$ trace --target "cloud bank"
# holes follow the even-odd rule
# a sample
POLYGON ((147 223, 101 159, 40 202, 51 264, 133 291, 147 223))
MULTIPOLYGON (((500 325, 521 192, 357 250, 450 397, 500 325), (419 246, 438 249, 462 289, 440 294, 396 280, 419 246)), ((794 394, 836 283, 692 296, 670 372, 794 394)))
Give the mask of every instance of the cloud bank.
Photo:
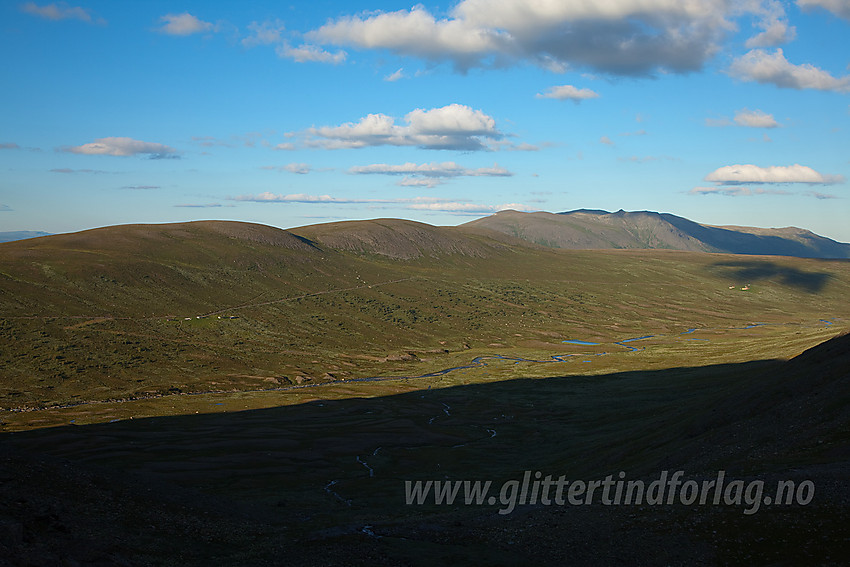
POLYGON ((147 155, 151 159, 179 158, 178 151, 164 144, 141 141, 126 137, 107 137, 98 139, 93 142, 77 146, 62 148, 62 151, 79 154, 94 155, 126 156, 147 155))
POLYGON ((809 64, 796 65, 789 62, 785 57, 782 49, 777 49, 773 54, 761 49, 755 49, 732 61, 729 71, 731 75, 744 81, 753 81, 764 84, 772 84, 779 87, 797 89, 810 89, 843 93, 850 92, 850 76, 834 77, 828 72, 809 64))
POLYGON ((718 50, 720 41, 734 26, 730 18, 747 11, 768 22, 761 27, 772 38, 781 34, 776 27, 785 20, 753 3, 744 5, 724 0, 691 0, 687 2, 664 0, 611 0, 604 2, 574 2, 511 0, 462 0, 444 17, 437 17, 420 4, 409 10, 370 12, 336 19, 305 35, 312 41, 364 49, 379 49, 436 62, 449 61, 461 72, 474 67, 500 67, 526 60, 558 72, 573 67, 584 67, 614 75, 651 75, 658 71, 682 73, 699 70, 718 50))
POLYGON ((777 166, 761 167, 749 164, 725 166, 717 169, 707 175, 704 180, 724 185, 801 183, 806 184, 835 184, 844 182, 844 178, 839 175, 824 175, 807 166, 796 164, 789 166, 777 166))

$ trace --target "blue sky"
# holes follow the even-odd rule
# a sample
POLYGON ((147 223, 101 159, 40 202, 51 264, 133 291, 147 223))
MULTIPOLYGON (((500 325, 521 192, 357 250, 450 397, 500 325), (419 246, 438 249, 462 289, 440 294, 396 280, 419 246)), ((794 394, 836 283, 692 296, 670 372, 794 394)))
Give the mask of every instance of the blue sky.
POLYGON ((675 0, 465 0, 455 3, 348 2, 74 1, 67 2, 4 2, 0 8, 4 84, 0 96, 0 230, 71 231, 114 224, 223 219, 257 222, 285 228, 336 220, 399 217, 440 225, 455 225, 506 208, 557 212, 581 208, 667 211, 703 223, 770 227, 799 226, 841 241, 850 242, 850 74, 850 0, 761 1, 675 0))

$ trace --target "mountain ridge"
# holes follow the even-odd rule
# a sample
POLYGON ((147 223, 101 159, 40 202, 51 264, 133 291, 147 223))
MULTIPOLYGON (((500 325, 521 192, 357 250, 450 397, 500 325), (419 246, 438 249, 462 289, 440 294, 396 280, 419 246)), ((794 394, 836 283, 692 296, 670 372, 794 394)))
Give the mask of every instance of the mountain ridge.
POLYGON ((796 227, 768 228, 705 225, 672 214, 649 211, 620 211, 613 212, 591 209, 578 209, 559 213, 537 212, 528 213, 508 210, 460 225, 466 227, 486 228, 552 248, 581 249, 666 249, 751 255, 789 256, 808 258, 837 259, 850 258, 850 244, 839 242, 796 227))

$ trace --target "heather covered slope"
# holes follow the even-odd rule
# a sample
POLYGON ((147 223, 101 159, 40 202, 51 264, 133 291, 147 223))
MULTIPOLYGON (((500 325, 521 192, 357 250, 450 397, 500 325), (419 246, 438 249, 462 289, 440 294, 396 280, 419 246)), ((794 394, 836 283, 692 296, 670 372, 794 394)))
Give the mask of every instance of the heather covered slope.
POLYGON ((645 211, 637 212, 620 211, 613 213, 594 210, 577 210, 569 212, 559 213, 503 211, 464 225, 491 229, 546 246, 573 249, 669 249, 755 255, 771 255, 822 258, 850 258, 850 244, 840 243, 799 228, 770 229, 729 226, 725 227, 702 225, 671 214, 645 211))
POLYGON ((526 246, 522 240, 505 238, 500 235, 483 233, 479 231, 459 229, 455 227, 437 227, 413 221, 397 219, 377 219, 365 221, 346 221, 315 225, 291 229, 291 232, 336 250, 381 256, 393 259, 408 260, 425 257, 436 258, 455 255, 482 258, 494 256, 510 251, 510 246, 522 248, 526 246))
MULTIPOLYGON (((811 346, 847 323, 850 265, 842 261, 722 255, 673 251, 549 249, 476 227, 445 228, 404 221, 379 220, 314 226, 288 231, 249 223, 217 222, 119 226, 0 244, 0 335, 7 346, 1 353, 0 407, 12 412, 0 420, 12 427, 34 427, 72 420, 94 421, 139 415, 201 411, 175 402, 152 403, 141 410, 124 400, 170 398, 186 393, 266 390, 341 383, 363 378, 417 376, 468 365, 479 356, 514 356, 537 361, 568 354, 567 362, 578 361, 582 346, 562 342, 576 339, 597 343, 584 371, 603 372, 768 358, 782 345, 811 346), (652 334, 644 356, 635 357, 618 341, 652 334), (678 335, 695 327, 706 331, 702 341, 687 342, 678 335), (65 410, 44 410, 56 406, 78 407, 72 418, 65 410), (769 323, 755 331, 741 330, 751 322, 769 323)), ((467 371, 469 380, 547 375, 547 365, 525 362, 467 371)), ((375 393, 397 391, 389 383, 372 387, 375 393)), ((305 391, 297 390, 285 400, 299 401, 305 391)))

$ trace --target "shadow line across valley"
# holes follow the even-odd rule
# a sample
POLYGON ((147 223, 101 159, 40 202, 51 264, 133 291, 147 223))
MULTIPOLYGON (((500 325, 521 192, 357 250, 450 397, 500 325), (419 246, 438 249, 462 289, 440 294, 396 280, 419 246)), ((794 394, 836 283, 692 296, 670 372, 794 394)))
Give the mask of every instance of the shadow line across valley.
POLYGON ((418 564, 440 559, 457 563, 557 564, 569 556, 576 564, 611 563, 632 558, 645 563, 736 562, 755 558, 802 562, 826 562, 847 553, 847 432, 850 428, 850 336, 844 334, 789 361, 773 360, 604 375, 523 379, 414 391, 385 397, 317 401, 296 405, 240 412, 152 418, 84 426, 71 426, 6 434, 0 439, 3 510, 0 523, 13 526, 12 554, 38 546, 31 543, 41 529, 53 533, 42 552, 61 556, 63 542, 96 538, 103 553, 137 562, 200 564, 212 560, 275 564, 418 564), (818 495, 810 505, 764 508, 758 514, 744 515, 740 506, 520 507, 510 515, 499 515, 495 506, 405 505, 405 480, 490 480, 497 486, 528 471, 590 481, 623 471, 630 479, 655 478, 662 471, 685 470, 687 478, 713 478, 719 469, 736 478, 814 480, 818 495), (124 542, 119 550, 103 548, 103 541, 124 542))

